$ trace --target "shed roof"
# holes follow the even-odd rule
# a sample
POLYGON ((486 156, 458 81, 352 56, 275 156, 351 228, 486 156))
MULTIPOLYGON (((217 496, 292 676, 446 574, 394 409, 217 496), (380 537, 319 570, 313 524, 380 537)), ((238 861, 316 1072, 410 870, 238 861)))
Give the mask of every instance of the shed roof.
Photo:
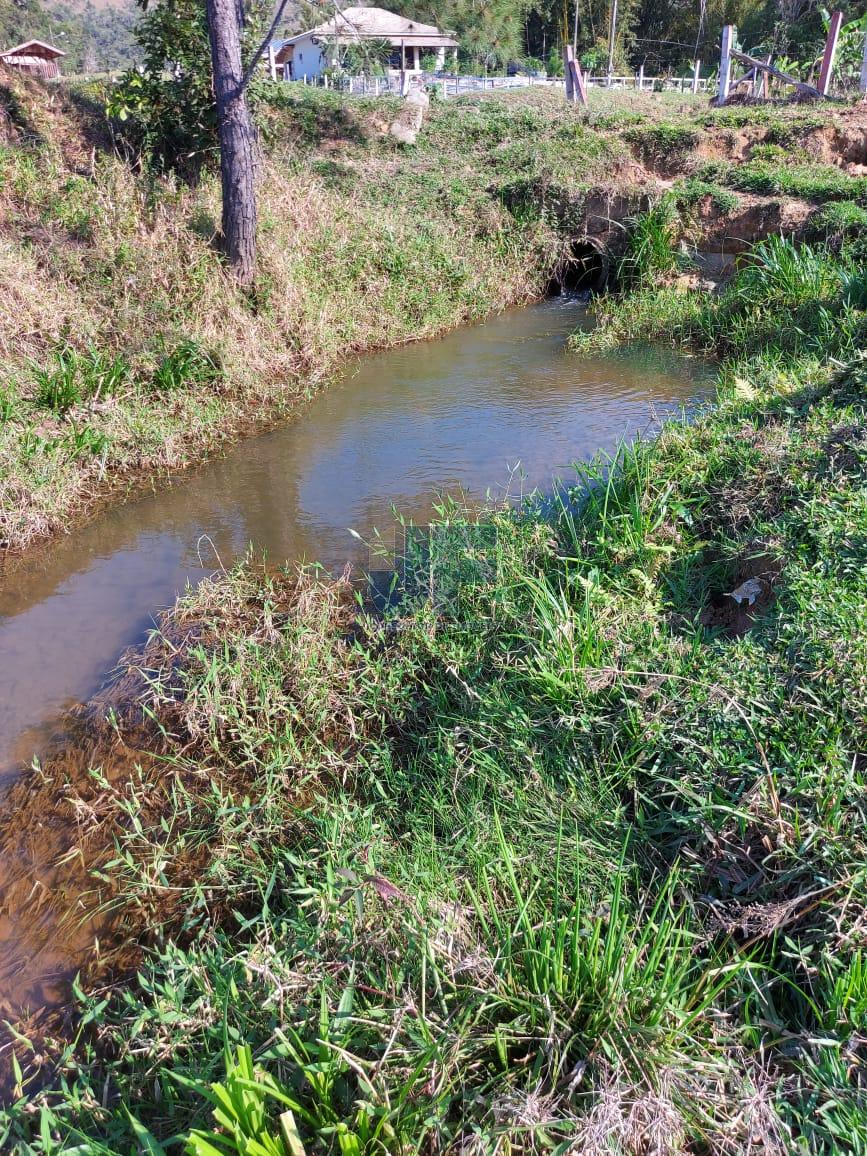
POLYGON ((65 52, 49 44, 36 39, 32 39, 0 52, 0 59, 12 56, 33 56, 50 59, 65 56, 65 52))

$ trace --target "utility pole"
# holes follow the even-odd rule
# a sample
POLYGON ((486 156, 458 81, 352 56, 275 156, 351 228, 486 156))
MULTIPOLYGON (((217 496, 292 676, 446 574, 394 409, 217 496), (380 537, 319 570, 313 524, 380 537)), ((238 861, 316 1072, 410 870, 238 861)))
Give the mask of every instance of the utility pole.
POLYGON ((612 0, 612 4, 610 13, 609 34, 609 48, 607 73, 609 80, 613 73, 614 67, 615 43, 617 18, 618 0, 612 0))

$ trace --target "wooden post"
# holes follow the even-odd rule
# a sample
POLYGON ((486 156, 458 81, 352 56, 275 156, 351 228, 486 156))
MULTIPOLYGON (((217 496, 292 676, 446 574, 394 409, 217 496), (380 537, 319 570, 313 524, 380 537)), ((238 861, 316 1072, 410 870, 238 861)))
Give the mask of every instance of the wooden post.
POLYGON ((572 75, 573 93, 578 96, 583 104, 587 106, 587 91, 584 77, 579 62, 574 59, 570 62, 570 70, 572 75))
POLYGON ((731 53, 735 37, 735 25, 724 25, 722 30, 718 96, 716 103, 721 106, 725 104, 728 98, 731 78, 731 68, 732 64, 731 53))
POLYGON ((822 59, 818 88, 822 96, 827 96, 830 88, 831 78, 843 16, 842 11, 837 10, 832 13, 829 30, 822 59))
POLYGON ((699 82, 701 66, 701 61, 697 59, 694 63, 692 89, 693 94, 697 94, 699 89, 699 82))
POLYGON ((644 64, 642 63, 639 68, 638 79, 638 87, 639 91, 643 91, 644 87, 644 64))
POLYGON ((573 103, 575 99, 574 85, 572 72, 570 67, 574 57, 574 53, 571 45, 565 45, 563 49, 564 70, 565 78, 565 93, 567 102, 573 103))
POLYGON ((864 47, 863 53, 859 87, 861 92, 867 92, 867 34, 865 34, 864 47))
POLYGON ((268 44, 268 60, 269 70, 272 81, 277 81, 276 53, 273 44, 268 44))

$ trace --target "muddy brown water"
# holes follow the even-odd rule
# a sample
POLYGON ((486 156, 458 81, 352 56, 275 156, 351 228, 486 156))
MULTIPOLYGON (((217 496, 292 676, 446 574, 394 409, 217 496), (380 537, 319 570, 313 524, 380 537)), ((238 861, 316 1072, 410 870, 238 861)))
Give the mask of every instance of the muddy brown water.
MULTIPOLYGON (((7 786, 61 726, 64 710, 94 694, 125 648, 143 639, 158 613, 186 586, 243 555, 251 544, 274 560, 317 560, 336 570, 349 561, 363 568, 370 558, 362 541, 394 527, 393 507, 419 524, 429 518, 438 494, 459 492, 472 500, 514 498, 570 477, 572 464, 635 434, 708 393, 711 373, 704 364, 656 349, 638 348, 589 359, 566 353, 565 339, 577 326, 589 324, 585 305, 577 299, 555 298, 435 340, 361 358, 339 383, 310 401, 296 421, 240 444, 225 455, 152 494, 116 508, 9 571, 0 581, 0 768, 7 786)), ((60 982, 80 960, 82 936, 64 943, 43 920, 32 896, 20 896, 21 910, 12 910, 8 897, 0 909, 0 1005, 21 1009, 54 1002, 60 982)))

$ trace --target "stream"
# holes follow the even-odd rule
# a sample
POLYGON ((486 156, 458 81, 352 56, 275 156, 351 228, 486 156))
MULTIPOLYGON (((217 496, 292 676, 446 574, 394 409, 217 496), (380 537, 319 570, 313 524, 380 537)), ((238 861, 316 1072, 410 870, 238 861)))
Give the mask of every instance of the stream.
MULTIPOLYGON (((591 324, 584 301, 564 296, 506 312, 482 324, 454 331, 441 338, 359 358, 340 381, 308 402, 296 420, 234 446, 225 456, 186 473, 152 494, 127 502, 12 566, 0 578, 0 772, 9 783, 62 725, 63 711, 96 692, 126 647, 143 640, 159 614, 185 586, 240 558, 251 545, 274 561, 317 560, 338 571, 349 561, 363 570, 370 558, 362 542, 394 526, 393 508, 419 525, 429 519, 438 494, 461 494, 472 500, 514 498, 570 477, 572 464, 608 449, 708 394, 712 376, 707 365, 658 348, 640 347, 588 358, 566 353, 565 338, 578 326, 591 324)), ((68 965, 57 952, 31 969, 20 917, 5 911, 0 929, 0 1004, 37 1005, 68 965)))

